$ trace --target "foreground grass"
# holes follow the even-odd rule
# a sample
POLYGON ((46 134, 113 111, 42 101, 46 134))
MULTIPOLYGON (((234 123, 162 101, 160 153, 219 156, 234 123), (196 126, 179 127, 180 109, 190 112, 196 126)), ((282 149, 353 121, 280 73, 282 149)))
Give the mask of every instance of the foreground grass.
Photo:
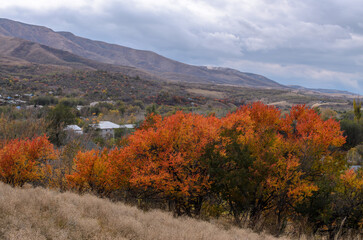
POLYGON ((265 239, 276 239, 270 236, 256 234, 248 230, 239 229, 233 227, 227 230, 211 223, 188 218, 173 218, 171 214, 159 211, 144 212, 136 208, 119 203, 114 203, 108 200, 89 195, 82 196, 72 193, 61 193, 40 188, 29 188, 25 189, 13 188, 0 182, 0 239, 80 239, 176 239, 204 239, 208 240, 219 239, 242 239, 246 240, 265 239))

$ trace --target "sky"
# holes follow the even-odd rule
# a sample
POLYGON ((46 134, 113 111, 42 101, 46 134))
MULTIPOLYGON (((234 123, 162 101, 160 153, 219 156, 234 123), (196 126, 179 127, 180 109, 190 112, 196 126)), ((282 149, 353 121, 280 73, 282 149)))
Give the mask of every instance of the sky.
POLYGON ((69 31, 79 36, 144 50, 150 50, 172 59, 186 63, 196 65, 229 67, 245 72, 260 74, 285 85, 300 85, 306 87, 346 90, 359 94, 363 94, 363 0, 205 0, 53 0, 0 0, 0 17, 37 25, 46 26, 56 31, 69 31))

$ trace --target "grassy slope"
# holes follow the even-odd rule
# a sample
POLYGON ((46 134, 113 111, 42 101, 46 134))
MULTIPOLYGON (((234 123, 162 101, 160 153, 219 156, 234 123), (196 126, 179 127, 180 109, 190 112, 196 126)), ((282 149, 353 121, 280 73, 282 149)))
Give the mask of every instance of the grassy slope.
POLYGON ((136 208, 119 203, 115 203, 89 195, 82 196, 72 193, 61 193, 39 188, 15 189, 0 182, 0 239, 115 239, 204 239, 208 240, 219 239, 242 239, 246 240, 265 239, 274 239, 272 236, 259 235, 248 230, 233 228, 226 230, 210 223, 188 218, 173 218, 171 214, 159 211, 142 212, 136 208))

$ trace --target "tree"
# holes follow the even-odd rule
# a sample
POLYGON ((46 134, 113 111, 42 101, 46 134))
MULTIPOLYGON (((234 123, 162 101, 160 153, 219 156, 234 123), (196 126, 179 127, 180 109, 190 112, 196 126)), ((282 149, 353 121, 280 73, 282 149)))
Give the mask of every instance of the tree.
POLYGON ((301 213, 308 217, 309 222, 313 231, 313 234, 322 233, 326 235, 331 239, 339 239, 340 235, 341 234, 347 233, 348 228, 351 233, 362 231, 363 215, 363 184, 362 171, 355 172, 352 168, 341 172, 336 172, 332 171, 327 174, 318 182, 319 190, 311 197, 306 199, 304 204, 300 205, 297 210, 301 215, 301 213))
POLYGON ((286 145, 292 151, 294 155, 300 159, 301 168, 305 175, 312 180, 317 176, 319 176, 324 173, 328 164, 323 160, 327 160, 329 156, 334 155, 333 150, 338 150, 345 142, 345 138, 338 122, 332 119, 329 119, 325 121, 321 119, 319 115, 313 110, 302 105, 297 105, 292 108, 289 114, 285 115, 281 123, 280 132, 284 137, 286 145))
POLYGON ((363 125, 352 120, 342 120, 340 123, 341 128, 344 133, 343 133, 346 138, 346 142, 343 147, 346 150, 348 150, 358 145, 363 142, 363 125))
POLYGON ((345 138, 341 130, 338 122, 332 119, 322 120, 313 110, 301 105, 293 107, 283 120, 280 131, 286 139, 286 145, 299 160, 301 164, 299 168, 302 173, 302 178, 313 183, 317 188, 310 197, 309 195, 294 207, 297 212, 296 216, 304 216, 311 225, 311 229, 315 232, 330 223, 332 223, 331 213, 332 209, 330 205, 335 203, 335 197, 333 193, 339 178, 339 174, 346 168, 346 161, 340 154, 339 149, 345 142, 345 138))
POLYGON ((13 186, 21 186, 27 182, 35 182, 43 179, 47 172, 51 170, 48 160, 56 159, 56 153, 52 145, 45 135, 40 137, 36 137, 32 139, 27 139, 23 140, 17 139, 9 141, 0 151, 0 180, 13 186))
POLYGON ((35 136, 43 135, 45 132, 46 124, 44 119, 37 119, 32 117, 24 119, 13 119, 9 116, 12 114, 8 114, 0 113, 0 146, 10 140, 20 138, 31 138, 35 136))
POLYGON ((353 103, 353 107, 356 121, 359 123, 360 122, 361 114, 361 103, 359 99, 358 102, 359 100, 358 104, 354 98, 353 103))
POLYGON ((125 148, 126 159, 133 163, 131 179, 131 184, 146 194, 152 193, 162 198, 168 199, 176 214, 199 214, 202 202, 210 188, 210 184, 207 167, 201 160, 201 156, 204 154, 206 145, 212 141, 217 136, 219 125, 219 120, 214 117, 204 117, 200 115, 177 112, 176 114, 162 119, 159 117, 153 117, 151 121, 147 121, 147 126, 136 131, 129 139, 129 146, 125 148))
POLYGON ((122 150, 114 149, 110 151, 106 149, 101 151, 93 150, 84 152, 79 151, 74 160, 73 173, 66 175, 69 187, 74 188, 81 192, 86 191, 92 191, 102 196, 107 195, 114 190, 119 190, 123 188, 128 180, 130 174, 128 174, 126 178, 120 168, 121 166, 125 170, 127 165, 119 162, 122 158, 122 150))
POLYGON ((354 171, 353 169, 349 169, 340 175, 339 183, 337 188, 336 193, 338 199, 336 204, 332 207, 336 208, 334 212, 338 213, 335 217, 335 221, 339 220, 342 221, 345 219, 347 221, 345 223, 348 229, 363 230, 363 170, 354 171))
POLYGON ((252 175, 249 170, 253 163, 254 159, 246 146, 242 145, 237 142, 237 136, 236 132, 231 132, 234 130, 224 130, 221 134, 223 140, 227 135, 230 139, 228 144, 224 146, 223 151, 216 151, 215 146, 222 144, 222 140, 220 140, 207 149, 205 156, 205 161, 207 161, 209 165, 209 171, 211 182, 212 180, 211 189, 212 193, 218 198, 220 198, 227 203, 237 225, 241 225, 241 215, 250 211, 252 202, 252 198, 254 187, 251 183, 252 175))
MULTIPOLYGON (((204 199, 221 199, 223 204, 233 215, 238 224, 244 215, 249 217, 249 225, 256 230, 261 230, 257 223, 261 223, 270 226, 272 231, 277 235, 282 233, 289 219, 296 219, 303 216, 320 229, 328 224, 333 227, 332 219, 337 215, 339 208, 333 208, 334 204, 345 203, 352 200, 359 203, 361 198, 352 194, 349 201, 342 199, 339 194, 347 189, 355 191, 361 180, 350 181, 344 185, 348 177, 341 177, 341 173, 345 170, 345 162, 338 150, 345 141, 338 122, 332 119, 324 121, 314 110, 302 105, 293 106, 290 112, 283 116, 277 108, 258 102, 243 106, 220 120, 212 115, 207 117, 200 115, 180 112, 164 118, 159 115, 150 114, 139 129, 128 137, 126 145, 118 149, 98 151, 80 152, 75 159, 74 172, 67 177, 70 186, 82 190, 91 190, 103 195, 115 191, 131 189, 138 199, 147 199, 162 204, 169 203, 169 207, 178 215, 199 215, 204 199)), ((351 211, 351 215, 359 213, 359 209, 351 211)))
POLYGON ((46 117, 47 123, 48 121, 47 131, 49 138, 50 141, 58 146, 60 146, 62 143, 65 136, 65 132, 63 130, 66 125, 72 124, 76 122, 76 117, 71 108, 62 104, 58 104, 58 105, 49 111, 46 117))
POLYGON ((289 114, 282 117, 280 111, 274 107, 257 102, 243 107, 225 117, 222 121, 221 136, 214 146, 214 156, 210 157, 211 161, 211 179, 219 194, 221 194, 230 205, 238 211, 250 211, 250 226, 255 227, 262 217, 270 217, 270 221, 277 221, 272 225, 276 226, 275 233, 280 234, 283 230, 289 216, 295 216, 295 207, 305 199, 311 196, 318 189, 314 181, 315 174, 322 174, 325 170, 325 164, 330 167, 337 163, 331 156, 330 147, 339 147, 345 142, 337 122, 331 120, 323 121, 315 111, 304 106, 294 106, 289 114), (229 177, 236 173, 243 175, 233 178, 234 182, 227 179, 221 180, 223 175, 229 177), (248 182, 248 186, 243 186, 244 182, 248 182))
POLYGON ((157 104, 154 103, 146 107, 146 115, 155 114, 155 115, 159 114, 158 112, 158 108, 157 104))

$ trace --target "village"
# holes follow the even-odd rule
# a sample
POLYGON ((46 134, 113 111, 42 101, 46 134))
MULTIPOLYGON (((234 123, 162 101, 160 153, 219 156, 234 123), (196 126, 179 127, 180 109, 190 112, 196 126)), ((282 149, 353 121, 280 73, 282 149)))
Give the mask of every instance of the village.
MULTIPOLYGON (((71 98, 56 96, 53 91, 49 91, 46 95, 40 95, 32 93, 28 93, 0 94, 0 114, 3 113, 4 122, 9 126, 3 127, 10 129, 12 124, 24 124, 24 127, 32 128, 32 122, 39 122, 33 127, 37 130, 29 136, 47 133, 54 143, 58 146, 62 148, 69 144, 80 143, 85 149, 99 149, 108 146, 112 146, 133 132, 142 119, 144 119, 144 114, 142 111, 143 105, 136 101, 137 106, 129 105, 119 101, 118 102, 109 100, 103 101, 91 101, 78 98, 71 98), (8 118, 5 116, 13 116, 8 118)), ((15 130, 13 134, 18 135, 15 130)))
MULTIPOLYGON (((115 136, 115 131, 116 129, 120 129, 131 130, 135 128, 135 124, 127 124, 119 125, 114 123, 110 121, 100 121, 99 123, 90 125, 92 128, 99 131, 101 136, 106 139, 109 138, 114 138, 115 136)), ((71 133, 82 135, 83 133, 83 129, 77 125, 68 125, 63 129, 71 134, 73 134, 71 133)))

